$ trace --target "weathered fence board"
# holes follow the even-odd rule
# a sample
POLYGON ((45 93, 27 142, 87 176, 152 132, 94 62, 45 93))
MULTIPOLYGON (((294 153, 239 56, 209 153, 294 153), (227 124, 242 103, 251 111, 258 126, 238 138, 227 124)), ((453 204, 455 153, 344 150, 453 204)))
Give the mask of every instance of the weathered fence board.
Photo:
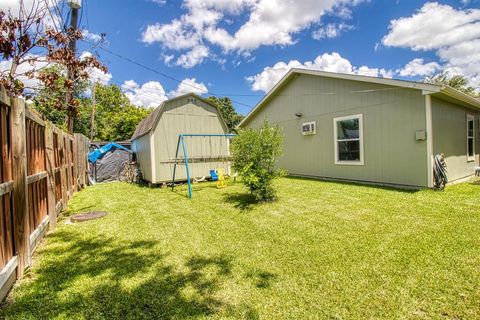
POLYGON ((89 141, 85 136, 79 134, 71 135, 64 132, 47 121, 26 105, 23 99, 8 97, 4 89, 0 88, 0 241, 0 301, 7 294, 15 279, 22 277, 25 268, 30 265, 33 251, 47 231, 55 227, 58 213, 65 209, 74 192, 86 186, 86 173, 89 141))

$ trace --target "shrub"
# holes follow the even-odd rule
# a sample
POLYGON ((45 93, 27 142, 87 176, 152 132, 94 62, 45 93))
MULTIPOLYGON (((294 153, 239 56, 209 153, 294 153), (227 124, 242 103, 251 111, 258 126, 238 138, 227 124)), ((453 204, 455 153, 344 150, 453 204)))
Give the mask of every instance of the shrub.
POLYGON ((273 186, 273 180, 278 177, 284 175, 284 171, 276 167, 277 158, 282 154, 283 134, 281 130, 278 126, 271 126, 266 119, 259 129, 241 129, 231 144, 231 149, 233 156, 233 169, 238 172, 243 182, 248 188, 257 201, 270 201, 275 199, 275 190, 273 186))

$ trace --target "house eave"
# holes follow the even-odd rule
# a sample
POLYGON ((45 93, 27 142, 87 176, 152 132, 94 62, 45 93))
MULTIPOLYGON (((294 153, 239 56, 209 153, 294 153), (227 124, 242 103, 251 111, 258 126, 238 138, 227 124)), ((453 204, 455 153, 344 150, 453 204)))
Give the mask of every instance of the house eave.
POLYGON ((337 73, 297 68, 292 68, 287 73, 261 100, 246 116, 239 124, 237 127, 242 127, 249 121, 274 94, 278 90, 292 78, 299 75, 310 75, 327 77, 332 78, 356 81, 360 81, 372 83, 412 89, 420 90, 425 94, 429 94, 441 91, 441 86, 433 84, 401 80, 382 78, 350 74, 337 73))
POLYGON ((462 92, 447 86, 441 88, 440 93, 442 93, 456 100, 465 104, 466 106, 473 107, 480 109, 480 100, 477 99, 473 97, 462 92))

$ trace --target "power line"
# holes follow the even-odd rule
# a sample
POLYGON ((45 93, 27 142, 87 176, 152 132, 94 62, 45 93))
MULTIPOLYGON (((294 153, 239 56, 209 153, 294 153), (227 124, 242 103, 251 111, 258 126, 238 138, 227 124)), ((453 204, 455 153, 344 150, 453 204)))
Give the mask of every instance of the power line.
MULTIPOLYGON (((163 77, 181 84, 183 82, 178 79, 157 70, 143 64, 132 59, 102 47, 98 47, 98 48, 119 58, 126 61, 138 66, 142 68, 157 74, 163 77)), ((200 91, 201 92, 208 93, 214 96, 220 97, 225 96, 221 94, 208 91, 204 89, 187 83, 183 83, 185 85, 200 91)), ((251 108, 253 106, 231 99, 231 101, 244 106, 251 108)), ((91 41, 81 40, 84 42, 91 45, 96 45, 90 42, 91 41)))

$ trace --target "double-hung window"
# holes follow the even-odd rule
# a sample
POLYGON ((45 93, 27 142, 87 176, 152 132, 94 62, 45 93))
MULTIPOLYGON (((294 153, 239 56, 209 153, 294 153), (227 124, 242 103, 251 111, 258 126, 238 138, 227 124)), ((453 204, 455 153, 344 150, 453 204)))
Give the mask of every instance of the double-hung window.
POLYGON ((474 161, 475 159, 475 143, 474 132, 475 134, 474 127, 474 116, 472 115, 467 115, 467 161, 474 161))
POLYGON ((364 165, 363 136, 363 118, 361 114, 343 117, 334 118, 334 134, 335 156, 335 164, 356 165, 364 165))

